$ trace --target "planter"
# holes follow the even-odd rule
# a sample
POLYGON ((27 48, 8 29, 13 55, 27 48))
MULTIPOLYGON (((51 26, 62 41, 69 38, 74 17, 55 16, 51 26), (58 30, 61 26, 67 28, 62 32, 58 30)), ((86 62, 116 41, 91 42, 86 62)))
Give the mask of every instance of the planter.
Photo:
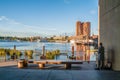
POLYGON ((27 60, 19 60, 18 63, 18 68, 23 68, 28 66, 27 60))

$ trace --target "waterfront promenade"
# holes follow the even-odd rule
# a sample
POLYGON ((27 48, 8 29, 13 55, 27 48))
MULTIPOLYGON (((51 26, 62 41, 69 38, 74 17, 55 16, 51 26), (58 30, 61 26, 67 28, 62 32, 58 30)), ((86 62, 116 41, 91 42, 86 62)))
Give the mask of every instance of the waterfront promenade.
POLYGON ((118 72, 110 70, 94 70, 95 66, 95 62, 90 62, 89 64, 86 62, 85 62, 82 64, 73 65, 73 67, 72 68, 67 70, 65 69, 64 69, 63 65, 46 65, 48 66, 44 69, 38 69, 38 65, 32 64, 30 64, 28 68, 20 69, 17 68, 17 62, 15 61, 10 61, 8 62, 0 62, 0 80, 119 80, 120 78, 120 72, 118 72))

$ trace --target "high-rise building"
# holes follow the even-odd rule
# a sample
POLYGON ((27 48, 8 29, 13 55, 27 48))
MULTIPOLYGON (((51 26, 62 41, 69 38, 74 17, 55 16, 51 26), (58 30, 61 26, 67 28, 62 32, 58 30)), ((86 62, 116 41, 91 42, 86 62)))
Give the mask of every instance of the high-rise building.
POLYGON ((90 37, 90 22, 84 22, 83 25, 83 35, 87 37, 90 37))
POLYGON ((90 37, 90 22, 83 22, 83 23, 79 21, 77 21, 76 24, 76 36, 81 36, 90 37))
POLYGON ((80 35, 80 28, 81 22, 79 21, 77 22, 76 23, 76 36, 80 35))

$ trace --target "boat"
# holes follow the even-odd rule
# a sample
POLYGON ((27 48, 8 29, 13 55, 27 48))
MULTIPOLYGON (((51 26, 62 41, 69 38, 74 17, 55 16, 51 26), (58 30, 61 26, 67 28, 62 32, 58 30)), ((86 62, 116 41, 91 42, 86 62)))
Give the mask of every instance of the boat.
POLYGON ((45 39, 38 39, 37 42, 49 42, 45 39))
POLYGON ((90 39, 88 40, 70 40, 70 43, 73 44, 85 44, 83 45, 91 44, 91 45, 95 43, 94 40, 90 39))

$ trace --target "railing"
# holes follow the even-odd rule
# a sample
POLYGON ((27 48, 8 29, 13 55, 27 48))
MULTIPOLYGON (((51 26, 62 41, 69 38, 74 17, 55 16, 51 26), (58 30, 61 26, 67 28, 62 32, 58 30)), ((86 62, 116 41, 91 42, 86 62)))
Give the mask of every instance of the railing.
MULTIPOLYGON (((74 59, 86 61, 90 61, 91 59, 91 55, 94 55, 97 59, 97 55, 96 51, 92 51, 92 54, 89 50, 89 52, 81 51, 74 51, 74 56, 76 56, 76 58, 74 59)), ((66 55, 67 57, 68 59, 70 55, 71 57, 73 55, 72 51, 66 50, 60 50, 61 55, 66 55)), ((34 50, 33 53, 32 57, 33 56, 41 56, 42 54, 42 50, 34 50)), ((0 56, 0 62, 12 60, 13 59, 8 59, 8 58, 7 54, 6 56, 0 56)), ((22 54, 22 58, 25 58, 25 50, 21 50, 22 54)), ((53 51, 51 50, 45 50, 45 52, 48 51, 53 51)), ((94 61, 96 60, 95 58, 94 61)), ((10 58, 10 57, 9 56, 9 58, 10 58)), ((21 57, 20 56, 20 58, 21 58, 21 57)))
POLYGON ((0 62, 2 62, 6 60, 5 57, 6 56, 0 56, 0 62))

